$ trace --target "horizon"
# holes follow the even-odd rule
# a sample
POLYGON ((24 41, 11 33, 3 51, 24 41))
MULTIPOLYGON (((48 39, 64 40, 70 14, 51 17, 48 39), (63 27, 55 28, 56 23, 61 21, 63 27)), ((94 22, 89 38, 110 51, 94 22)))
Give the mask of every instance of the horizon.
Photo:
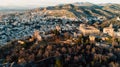
POLYGON ((89 2, 95 4, 99 4, 112 3, 120 4, 120 1, 114 0, 110 0, 108 1, 104 0, 100 1, 96 0, 83 0, 85 1, 81 0, 73 0, 75 1, 71 0, 50 0, 52 1, 48 0, 43 0, 37 1, 39 0, 33 1, 35 0, 28 0, 30 1, 26 0, 23 1, 19 0, 8 0, 10 1, 6 0, 2 0, 4 1, 0 0, 1 1, 0 6, 1 7, 14 8, 18 7, 23 8, 33 8, 42 7, 55 6, 61 4, 69 4, 79 2, 89 2))

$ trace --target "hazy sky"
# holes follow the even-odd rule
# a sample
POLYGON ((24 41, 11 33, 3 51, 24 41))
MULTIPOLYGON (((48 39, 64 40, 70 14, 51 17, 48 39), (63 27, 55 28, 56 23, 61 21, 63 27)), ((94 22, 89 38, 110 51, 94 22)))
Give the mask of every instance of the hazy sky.
POLYGON ((119 3, 120 5, 120 0, 0 0, 0 6, 38 6, 36 7, 41 6, 51 6, 59 4, 69 3, 80 2, 85 2, 98 3, 119 3))

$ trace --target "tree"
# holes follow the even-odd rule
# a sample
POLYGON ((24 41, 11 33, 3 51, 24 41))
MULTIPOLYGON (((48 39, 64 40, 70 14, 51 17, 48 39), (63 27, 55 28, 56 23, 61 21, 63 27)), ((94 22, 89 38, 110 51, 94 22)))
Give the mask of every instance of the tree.
POLYGON ((55 28, 55 30, 53 30, 53 34, 58 35, 60 35, 59 30, 58 32, 55 28))
POLYGON ((65 38, 68 39, 70 38, 70 36, 68 32, 65 32, 64 35, 65 38))
POLYGON ((58 58, 56 58, 55 67, 63 67, 60 59, 58 58))

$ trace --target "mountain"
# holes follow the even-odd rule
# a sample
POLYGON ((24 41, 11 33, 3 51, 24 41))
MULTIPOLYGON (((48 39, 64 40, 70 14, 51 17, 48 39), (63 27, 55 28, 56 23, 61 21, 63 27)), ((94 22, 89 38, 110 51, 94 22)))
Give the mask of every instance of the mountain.
POLYGON ((75 2, 77 3, 73 3, 73 5, 78 6, 91 6, 96 5, 89 2, 75 2))
POLYGON ((77 3, 69 4, 63 4, 55 6, 51 6, 39 9, 44 12, 45 12, 47 16, 55 16, 59 17, 64 16, 75 18, 78 17, 79 18, 86 17, 90 17, 103 16, 107 18, 110 18, 116 16, 120 16, 120 4, 94 4, 87 2, 75 2, 77 3))

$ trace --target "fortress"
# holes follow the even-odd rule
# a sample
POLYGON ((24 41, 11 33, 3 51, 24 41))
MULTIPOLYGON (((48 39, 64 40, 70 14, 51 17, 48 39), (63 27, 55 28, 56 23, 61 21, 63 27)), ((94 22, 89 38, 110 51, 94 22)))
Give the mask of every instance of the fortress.
POLYGON ((83 34, 84 35, 97 34, 101 33, 100 32, 100 30, 92 26, 87 26, 84 24, 80 24, 79 29, 83 34))
POLYGON ((109 27, 105 27, 103 30, 103 33, 107 33, 108 35, 113 36, 114 34, 114 29, 112 24, 111 23, 109 27))

